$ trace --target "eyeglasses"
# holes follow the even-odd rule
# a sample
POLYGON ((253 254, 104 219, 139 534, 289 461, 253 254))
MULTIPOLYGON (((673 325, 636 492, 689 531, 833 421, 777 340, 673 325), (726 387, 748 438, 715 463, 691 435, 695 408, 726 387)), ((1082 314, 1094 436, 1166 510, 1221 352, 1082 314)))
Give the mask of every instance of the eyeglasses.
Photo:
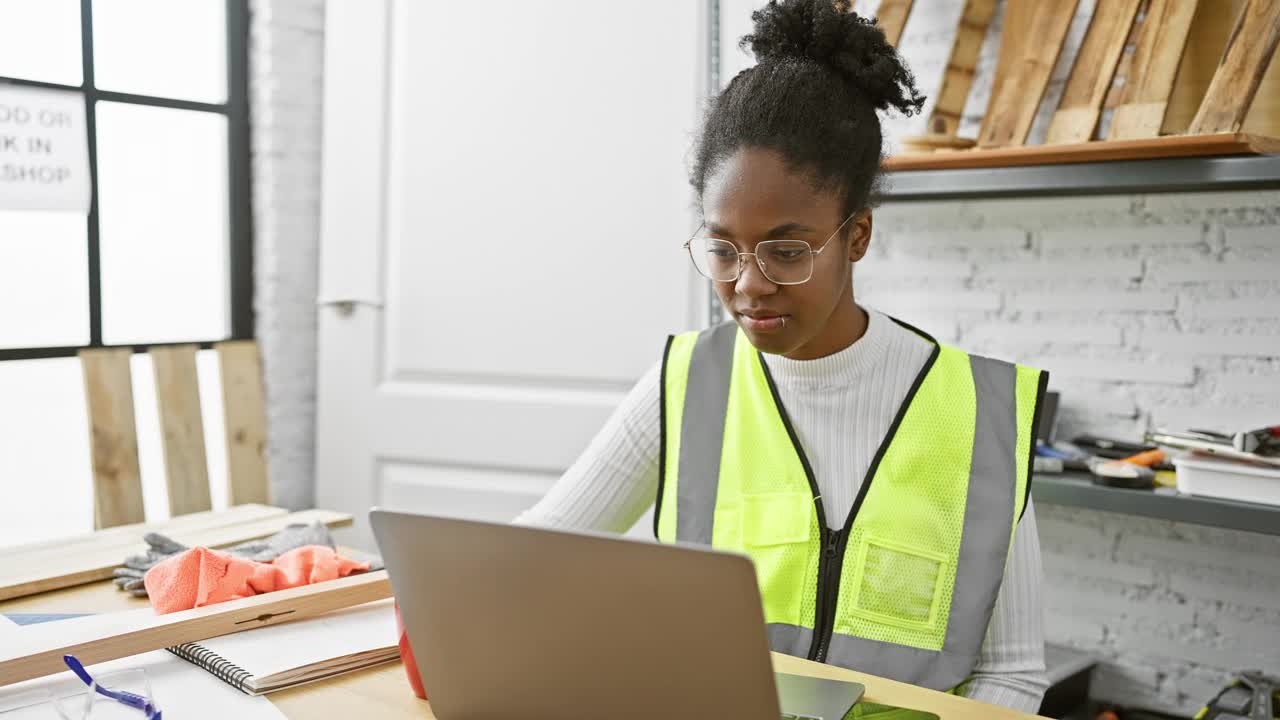
POLYGON ((695 268, 703 276, 716 282, 733 282, 739 278, 747 257, 754 258, 763 275, 771 282, 778 285, 796 285, 805 283, 812 277, 815 259, 857 213, 855 212, 843 221, 826 241, 815 251, 807 241, 795 240, 766 240, 757 244, 754 252, 740 252, 734 244, 724 240, 697 235, 682 245, 688 252, 695 268))
POLYGON ((85 712, 86 718, 92 705, 92 698, 95 693, 142 711, 145 715, 147 720, 162 720, 162 714, 151 699, 151 691, 149 679, 143 674, 145 686, 145 696, 123 690, 111 690, 104 687, 91 677, 78 659, 72 655, 64 655, 64 662, 79 679, 89 686, 88 699, 85 712))
POLYGON ((161 720, 162 716, 152 697, 150 678, 142 667, 110 672, 96 679, 90 675, 79 660, 71 655, 64 655, 64 662, 86 687, 77 685, 70 679, 43 682, 29 691, 17 693, 0 693, 0 720, 16 717, 44 720, 87 720, 92 717, 122 717, 115 709, 123 705, 142 712, 147 720, 161 720))

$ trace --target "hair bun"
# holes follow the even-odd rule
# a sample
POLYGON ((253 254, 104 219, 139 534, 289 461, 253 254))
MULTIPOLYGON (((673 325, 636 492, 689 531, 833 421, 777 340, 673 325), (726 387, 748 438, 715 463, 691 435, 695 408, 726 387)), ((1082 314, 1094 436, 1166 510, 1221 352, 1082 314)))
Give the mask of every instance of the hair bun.
POLYGON ((743 37, 740 44, 743 49, 749 49, 760 64, 789 60, 810 61, 834 71, 863 95, 878 109, 883 110, 893 107, 907 116, 920 110, 925 98, 915 90, 913 76, 875 22, 852 13, 850 0, 771 0, 766 6, 753 13, 754 32, 743 37))

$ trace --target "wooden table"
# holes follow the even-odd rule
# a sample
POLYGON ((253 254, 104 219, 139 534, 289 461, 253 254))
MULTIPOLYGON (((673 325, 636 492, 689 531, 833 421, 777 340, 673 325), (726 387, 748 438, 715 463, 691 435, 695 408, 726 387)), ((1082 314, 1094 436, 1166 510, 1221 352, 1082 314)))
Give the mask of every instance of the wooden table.
MULTIPOLYGON (((413 696, 400 663, 390 663, 300 687, 273 693, 269 697, 287 716, 299 718, 345 718, 360 717, 433 719, 428 703, 413 696)), ((773 657, 775 669, 789 673, 856 681, 865 684, 867 701, 930 711, 945 720, 1002 720, 1027 719, 1033 716, 1011 710, 929 690, 911 685, 774 653, 773 657)), ((146 601, 119 591, 108 581, 96 583, 0 602, 0 613, 98 613, 146 607, 146 601)))

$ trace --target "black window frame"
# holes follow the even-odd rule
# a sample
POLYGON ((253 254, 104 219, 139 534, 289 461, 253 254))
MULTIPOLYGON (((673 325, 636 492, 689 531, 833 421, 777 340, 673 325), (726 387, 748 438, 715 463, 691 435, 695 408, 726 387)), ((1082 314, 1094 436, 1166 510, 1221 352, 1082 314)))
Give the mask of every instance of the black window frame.
POLYGON ((127 347, 138 353, 157 346, 196 344, 204 350, 225 339, 250 339, 254 338, 253 289, 253 246, 251 202, 250 134, 248 104, 248 54, 249 20, 248 0, 226 0, 227 97, 224 103, 206 103, 103 90, 96 88, 94 70, 92 0, 80 0, 82 71, 82 82, 79 86, 0 76, 0 86, 17 86, 81 92, 85 101, 91 195, 87 223, 90 338, 87 345, 71 346, 0 348, 0 361, 10 360, 73 357, 84 348, 127 347), (228 338, 196 339, 175 343, 150 343, 108 346, 102 343, 102 311, 99 231, 96 105, 99 100, 145 106, 200 111, 224 115, 228 122, 228 217, 230 332, 228 338))

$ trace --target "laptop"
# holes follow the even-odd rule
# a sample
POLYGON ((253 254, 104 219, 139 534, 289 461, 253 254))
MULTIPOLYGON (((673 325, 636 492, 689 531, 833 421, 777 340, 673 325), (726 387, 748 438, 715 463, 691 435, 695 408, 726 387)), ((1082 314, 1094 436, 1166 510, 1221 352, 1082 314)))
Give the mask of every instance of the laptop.
POLYGON ((760 595, 753 565, 747 557, 693 546, 663 545, 613 536, 479 522, 373 509, 370 518, 433 712, 442 720, 536 719, 557 720, 654 720, 667 718, 758 720, 798 719, 840 720, 865 691, 862 684, 773 673, 760 595))

